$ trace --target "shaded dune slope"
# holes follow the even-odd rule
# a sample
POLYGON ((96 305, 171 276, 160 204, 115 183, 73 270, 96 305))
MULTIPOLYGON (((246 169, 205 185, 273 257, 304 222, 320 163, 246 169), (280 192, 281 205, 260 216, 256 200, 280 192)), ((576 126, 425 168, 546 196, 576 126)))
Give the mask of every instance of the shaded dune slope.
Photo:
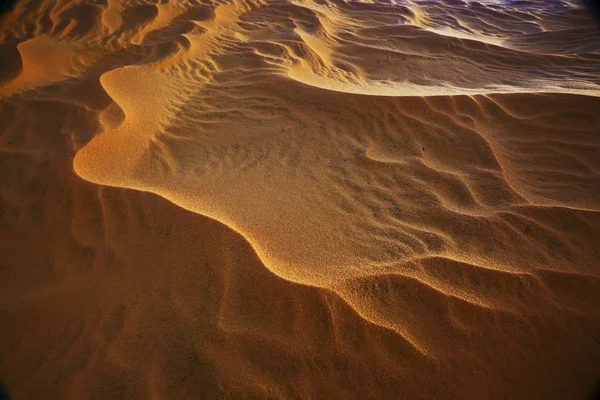
POLYGON ((407 398, 582 398, 598 376, 600 361, 600 158, 600 60, 598 35, 586 13, 570 4, 463 2, 228 1, 149 2, 109 0, 98 2, 22 2, 2 23, 1 46, 11 56, 1 75, 2 242, 7 257, 0 318, 10 329, 2 336, 0 372, 17 395, 114 398, 135 396, 269 398, 395 398, 399 392, 407 398))

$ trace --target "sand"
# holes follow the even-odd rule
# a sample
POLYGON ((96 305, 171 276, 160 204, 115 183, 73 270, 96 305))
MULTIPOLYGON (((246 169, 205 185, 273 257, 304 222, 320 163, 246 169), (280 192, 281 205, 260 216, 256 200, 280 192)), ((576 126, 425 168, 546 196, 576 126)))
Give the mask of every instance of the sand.
POLYGON ((0 380, 13 399, 586 399, 600 374, 600 30, 579 2, 514 1, 170 0, 22 1, 0 19, 0 380))

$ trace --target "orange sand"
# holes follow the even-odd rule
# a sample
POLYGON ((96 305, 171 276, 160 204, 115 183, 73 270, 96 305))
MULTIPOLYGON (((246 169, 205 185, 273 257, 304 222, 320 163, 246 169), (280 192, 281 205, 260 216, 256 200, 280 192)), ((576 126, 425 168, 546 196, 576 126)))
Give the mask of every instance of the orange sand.
POLYGON ((515 6, 492 1, 179 0, 23 1, 0 19, 0 326, 0 378, 14 399, 243 399, 584 399, 600 375, 600 35, 585 11, 573 3, 532 1, 515 6))

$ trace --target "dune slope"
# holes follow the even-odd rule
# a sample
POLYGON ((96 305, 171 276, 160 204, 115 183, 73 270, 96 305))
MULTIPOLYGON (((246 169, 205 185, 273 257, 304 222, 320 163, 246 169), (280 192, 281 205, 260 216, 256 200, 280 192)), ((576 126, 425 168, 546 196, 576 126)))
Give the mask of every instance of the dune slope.
POLYGON ((586 12, 572 2, 428 1, 251 0, 173 1, 128 0, 23 2, 1 19, 0 50, 7 61, 0 70, 0 251, 0 324, 0 377, 15 398, 232 398, 583 399, 600 376, 600 75, 600 36, 586 12))

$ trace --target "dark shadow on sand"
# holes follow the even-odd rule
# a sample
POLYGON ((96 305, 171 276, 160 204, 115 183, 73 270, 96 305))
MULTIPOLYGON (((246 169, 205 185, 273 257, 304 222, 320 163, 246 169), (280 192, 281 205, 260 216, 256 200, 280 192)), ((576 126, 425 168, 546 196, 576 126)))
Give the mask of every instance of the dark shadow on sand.
POLYGON ((592 389, 586 400, 600 400, 600 380, 598 380, 592 389))
POLYGON ((18 0, 0 0, 0 13, 10 12, 13 11, 14 8, 18 0))
POLYGON ((600 28, 600 0, 583 0, 583 2, 586 7, 594 17, 596 21, 599 28, 600 28))
POLYGON ((0 380, 0 400, 10 400, 9 392, 8 391, 2 382, 0 380))

